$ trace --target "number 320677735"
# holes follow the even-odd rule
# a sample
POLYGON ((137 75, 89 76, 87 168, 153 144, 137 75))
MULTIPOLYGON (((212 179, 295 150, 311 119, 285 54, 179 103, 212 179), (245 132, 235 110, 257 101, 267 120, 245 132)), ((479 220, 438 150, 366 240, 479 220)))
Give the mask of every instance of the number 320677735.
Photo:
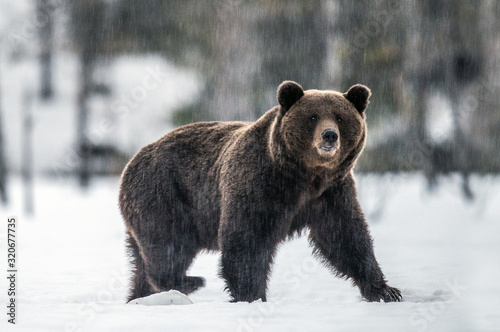
POLYGON ((7 239, 8 243, 8 267, 13 270, 16 266, 16 235, 15 237, 16 229, 16 220, 13 218, 9 218, 11 219, 8 219, 7 239))

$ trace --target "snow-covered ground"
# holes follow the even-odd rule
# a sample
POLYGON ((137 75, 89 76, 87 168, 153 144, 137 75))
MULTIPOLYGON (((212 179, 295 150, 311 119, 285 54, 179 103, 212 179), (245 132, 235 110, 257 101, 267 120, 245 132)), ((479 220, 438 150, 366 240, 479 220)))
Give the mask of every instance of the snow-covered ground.
POLYGON ((500 270, 500 177, 473 177, 472 184, 477 197, 474 203, 467 203, 460 196, 459 182, 453 177, 445 179, 437 192, 428 195, 421 175, 357 176, 361 199, 370 223, 377 257, 391 285, 402 289, 405 302, 388 304, 363 302, 358 291, 347 281, 336 278, 311 255, 311 250, 305 238, 296 239, 281 246, 273 269, 266 303, 229 303, 223 282, 217 275, 218 254, 200 254, 188 274, 205 276, 207 283, 206 287, 190 295, 191 305, 150 306, 125 304, 129 275, 124 245, 124 229, 117 205, 118 179, 99 180, 86 192, 80 192, 73 182, 36 181, 36 217, 24 216, 19 200, 22 196, 20 182, 12 181, 12 207, 1 212, 0 254, 3 273, 0 279, 0 331, 352 331, 500 331, 500 289, 498 281, 500 270), (17 216, 18 234, 17 325, 7 324, 7 280, 5 276, 7 255, 6 238, 8 216, 17 216))

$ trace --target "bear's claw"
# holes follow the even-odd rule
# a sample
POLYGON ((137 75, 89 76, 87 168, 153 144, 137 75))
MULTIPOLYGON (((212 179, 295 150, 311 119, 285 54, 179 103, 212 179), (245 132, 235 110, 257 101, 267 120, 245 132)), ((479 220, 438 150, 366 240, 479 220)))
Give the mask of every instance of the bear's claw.
POLYGON ((400 290, 389 286, 384 286, 384 287, 372 289, 362 295, 367 301, 372 302, 379 302, 382 300, 387 303, 388 302, 401 302, 403 298, 400 290))
POLYGON ((399 289, 387 286, 385 289, 385 293, 383 297, 384 302, 400 302, 402 299, 401 291, 399 289))

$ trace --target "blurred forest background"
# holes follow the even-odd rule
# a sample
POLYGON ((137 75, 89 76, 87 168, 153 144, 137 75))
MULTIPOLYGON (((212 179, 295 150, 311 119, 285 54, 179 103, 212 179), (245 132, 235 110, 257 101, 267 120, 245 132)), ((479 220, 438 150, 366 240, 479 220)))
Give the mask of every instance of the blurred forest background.
POLYGON ((176 126, 199 120, 255 120, 274 105, 277 86, 284 80, 296 80, 306 89, 331 89, 346 91, 352 84, 361 83, 371 87, 373 94, 368 111, 369 136, 367 146, 357 166, 357 172, 387 173, 422 171, 433 188, 442 174, 458 173, 463 180, 462 192, 468 199, 474 196, 468 180, 470 174, 498 173, 500 169, 500 2, 492 0, 352 1, 308 0, 210 0, 24 0, 16 1, 0 0, 0 198, 5 204, 8 199, 9 175, 23 175, 27 184, 35 176, 77 177, 82 187, 87 187, 95 175, 118 175, 127 161, 140 147, 158 138, 176 126))

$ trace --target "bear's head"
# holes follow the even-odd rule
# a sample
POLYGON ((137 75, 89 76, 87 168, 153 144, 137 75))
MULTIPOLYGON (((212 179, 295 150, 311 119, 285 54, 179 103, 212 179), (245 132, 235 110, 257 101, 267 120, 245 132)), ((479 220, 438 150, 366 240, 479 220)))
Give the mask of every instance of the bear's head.
POLYGON ((371 93, 365 85, 354 85, 345 93, 326 90, 310 90, 304 91, 300 85, 291 81, 285 81, 279 86, 277 94, 279 108, 273 131, 275 136, 272 140, 276 143, 276 140, 280 141, 279 148, 279 154, 283 154, 311 170, 333 170, 337 172, 346 174, 352 169, 364 146, 366 134, 365 113, 371 93))

